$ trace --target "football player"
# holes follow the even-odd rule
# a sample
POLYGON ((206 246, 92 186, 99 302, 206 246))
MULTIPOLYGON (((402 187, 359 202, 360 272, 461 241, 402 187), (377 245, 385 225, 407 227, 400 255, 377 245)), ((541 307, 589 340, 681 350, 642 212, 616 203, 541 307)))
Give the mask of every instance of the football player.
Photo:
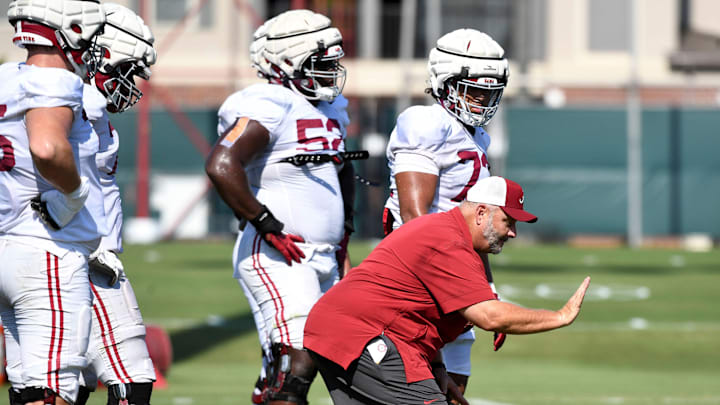
POLYGON ((102 30, 106 15, 98 1, 63 0, 32 1, 12 0, 6 13, 15 30, 13 42, 28 51, 25 63, 7 63, 0 66, 0 143, 0 262, 4 263, 0 276, 0 311, 8 345, 14 347, 13 357, 8 359, 8 376, 11 382, 10 402, 22 404, 73 404, 78 393, 79 370, 88 363, 85 357, 91 322, 91 292, 88 280, 88 255, 97 248, 101 236, 107 233, 100 182, 95 164, 98 141, 84 113, 82 100, 83 80, 95 71, 92 55, 89 51, 96 34, 102 30))
POLYGON ((261 54, 272 76, 268 84, 256 84, 230 96, 219 109, 218 140, 206 163, 207 173, 220 195, 241 221, 249 223, 238 237, 234 253, 235 278, 241 279, 260 309, 265 326, 264 332, 270 343, 268 385, 264 395, 264 403, 277 404, 293 403, 305 405, 308 390, 317 371, 302 344, 304 323, 311 307, 339 278, 336 253, 345 233, 345 221, 351 219, 353 177, 352 166, 343 160, 345 148, 343 122, 331 114, 342 115, 337 109, 325 106, 341 94, 346 72, 338 60, 344 55, 339 29, 332 27, 328 17, 306 10, 291 10, 276 17, 268 25, 261 54))
POLYGON ((145 326, 132 287, 118 255, 123 251, 121 233, 123 220, 120 193, 116 178, 118 163, 119 135, 110 123, 108 113, 119 113, 127 110, 140 100, 142 93, 135 83, 137 77, 147 80, 151 77, 149 67, 156 62, 156 52, 153 45, 154 37, 150 29, 136 13, 118 4, 103 3, 107 21, 102 34, 98 36, 93 50, 99 63, 93 83, 85 85, 83 100, 88 118, 92 124, 100 142, 99 152, 95 159, 100 175, 109 234, 102 238, 99 248, 90 256, 90 278, 93 295, 93 321, 87 357, 90 363, 83 371, 83 384, 76 405, 84 405, 91 391, 95 390, 98 379, 107 387, 108 404, 149 405, 153 383, 156 377, 145 340, 145 326))
MULTIPOLYGON (((490 143, 490 137, 483 129, 496 112, 509 76, 508 61, 504 57, 504 49, 487 34, 471 29, 459 29, 442 36, 429 54, 428 66, 430 87, 426 90, 437 102, 430 106, 412 106, 400 114, 387 146, 387 155, 390 172, 390 196, 386 202, 383 220, 386 234, 415 217, 429 213, 449 211, 464 200, 468 189, 480 179, 490 175, 486 151, 490 143)), ((453 342, 444 346, 442 353, 447 371, 459 389, 455 397, 464 392, 470 372, 470 349, 475 337, 471 328, 453 342)), ((496 351, 502 343, 503 334, 496 337, 496 351)), ((487 256, 482 255, 487 268, 487 256)), ((488 270, 488 281, 493 282, 488 270)))
MULTIPOLYGON (((266 367, 269 363, 270 343, 265 332, 265 322, 259 307, 243 280, 239 277, 238 281, 248 300, 256 325, 262 350, 262 366, 260 374, 253 389, 252 402, 260 405, 263 401, 263 392, 267 387, 266 367)), ((282 77, 277 71, 273 70, 272 66, 263 54, 267 35, 267 29, 276 20, 272 18, 257 28, 253 35, 253 41, 249 48, 251 66, 257 70, 257 75, 271 83, 282 84, 282 77)), ((347 110, 348 100, 340 93, 331 101, 321 101, 316 104, 317 108, 330 118, 337 120, 343 133, 343 137, 347 136, 346 129, 350 122, 347 110)), ((347 246, 350 235, 354 228, 352 221, 352 214, 349 214, 345 229, 345 235, 336 254, 341 273, 345 274, 350 268, 350 263, 347 253, 347 246)), ((348 196, 343 201, 350 202, 354 201, 354 196, 348 196)), ((352 213, 351 207, 345 207, 346 213, 352 213)), ((353 192, 353 187, 346 187, 347 192, 353 192)))

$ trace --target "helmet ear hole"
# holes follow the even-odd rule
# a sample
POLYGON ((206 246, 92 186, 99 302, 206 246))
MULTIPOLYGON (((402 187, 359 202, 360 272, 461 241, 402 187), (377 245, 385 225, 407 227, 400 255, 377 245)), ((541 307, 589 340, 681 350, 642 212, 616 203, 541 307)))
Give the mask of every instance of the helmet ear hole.
POLYGON ((77 24, 71 24, 70 28, 71 28, 72 31, 78 34, 81 34, 82 32, 82 27, 81 27, 77 24))

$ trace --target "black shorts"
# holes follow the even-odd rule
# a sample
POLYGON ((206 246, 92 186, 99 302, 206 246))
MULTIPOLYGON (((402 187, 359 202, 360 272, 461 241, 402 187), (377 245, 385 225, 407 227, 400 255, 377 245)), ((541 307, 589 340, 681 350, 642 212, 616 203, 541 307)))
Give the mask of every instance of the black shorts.
POLYGON ((310 352, 324 380, 334 404, 339 405, 375 404, 382 405, 396 405, 400 404, 409 405, 447 405, 446 397, 442 392, 434 379, 423 380, 407 384, 405 368, 397 349, 390 339, 385 336, 380 336, 387 347, 387 352, 378 365, 374 362, 367 348, 363 350, 362 355, 345 370, 339 365, 313 352, 310 352))

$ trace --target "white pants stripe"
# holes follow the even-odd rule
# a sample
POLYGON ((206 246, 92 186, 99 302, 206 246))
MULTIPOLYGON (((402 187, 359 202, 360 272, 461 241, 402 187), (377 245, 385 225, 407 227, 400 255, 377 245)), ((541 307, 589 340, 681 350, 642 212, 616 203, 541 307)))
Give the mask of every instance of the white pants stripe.
POLYGON ((64 318, 62 304, 61 292, 59 283, 58 264, 58 257, 46 251, 48 290, 48 294, 52 318, 51 335, 48 358, 47 381, 48 387, 54 391, 59 392, 59 371, 61 363, 61 356, 64 328, 64 318), (56 331, 58 331, 57 346, 55 350, 56 340, 56 331), (54 307, 57 303, 57 309, 54 307), (55 364, 53 366, 53 359, 55 364))
POLYGON ((93 293, 96 302, 93 307, 100 329, 106 354, 110 360, 114 372, 117 379, 124 383, 133 383, 132 379, 129 375, 118 352, 112 325, 105 304, 96 289, 94 284, 90 283, 93 293), (121 375, 118 366, 122 372, 121 375))
POLYGON ((280 343, 290 345, 290 336, 285 318, 283 301, 275 285, 265 269, 260 263, 260 249, 262 241, 262 236, 256 233, 253 244, 253 266, 271 297, 275 308, 275 320, 280 333, 280 343))
POLYGON ((91 292, 88 281, 87 259, 83 249, 67 250, 61 253, 48 251, 29 243, 0 237, 0 313, 6 333, 7 373, 13 388, 45 387, 53 391, 71 403, 77 395, 79 371, 87 364, 86 354, 91 324, 91 292))

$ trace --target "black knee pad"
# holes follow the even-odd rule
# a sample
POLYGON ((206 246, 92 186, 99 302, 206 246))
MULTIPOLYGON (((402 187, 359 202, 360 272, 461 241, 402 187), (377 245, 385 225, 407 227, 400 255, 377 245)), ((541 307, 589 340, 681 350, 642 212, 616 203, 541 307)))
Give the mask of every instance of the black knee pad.
POLYGON ((12 405, 24 405, 24 402, 22 402, 21 393, 19 390, 15 390, 15 389, 11 387, 8 389, 9 395, 9 404, 12 405))
POLYGON ((272 346, 273 361, 269 368, 268 381, 268 387, 266 391, 266 402, 278 400, 292 402, 301 405, 307 405, 307 395, 315 373, 313 368, 312 375, 300 376, 291 374, 292 366, 292 359, 289 352, 289 347, 275 342, 272 346))
POLYGON ((107 405, 117 405, 121 404, 121 401, 126 400, 128 405, 150 405, 150 397, 151 397, 153 382, 141 383, 117 384, 111 385, 108 388, 108 400, 107 405))
POLYGON ((77 398, 75 402, 75 405, 86 405, 87 402, 89 398, 89 396, 91 392, 87 387, 81 385, 79 388, 79 392, 77 398))
POLYGON ((52 390, 48 388, 38 387, 29 387, 21 390, 20 392, 21 404, 24 404, 30 402, 43 401, 43 405, 56 405, 56 399, 60 396, 52 390))

